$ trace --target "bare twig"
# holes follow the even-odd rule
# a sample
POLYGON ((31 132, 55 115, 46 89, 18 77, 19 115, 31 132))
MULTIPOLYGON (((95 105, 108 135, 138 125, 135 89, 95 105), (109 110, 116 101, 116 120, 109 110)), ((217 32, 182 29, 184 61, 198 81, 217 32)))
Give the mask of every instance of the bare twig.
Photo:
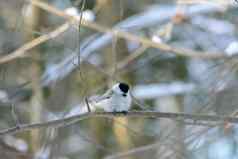
MULTIPOLYGON (((120 38, 126 39, 134 42, 138 42, 146 46, 159 49, 165 52, 166 53, 174 53, 181 56, 184 56, 196 58, 202 58, 211 59, 224 58, 226 54, 221 53, 203 52, 196 51, 188 49, 182 48, 176 48, 164 43, 158 43, 154 42, 149 39, 142 37, 137 36, 127 32, 117 29, 112 29, 108 27, 103 26, 96 23, 82 20, 82 25, 91 29, 98 30, 96 31, 107 33, 117 37, 120 38)), ((30 0, 26 0, 42 9, 47 11, 51 13, 64 18, 70 21, 77 23, 80 20, 72 16, 68 15, 62 11, 41 1, 30 0)))
POLYGON ((134 148, 130 150, 125 152, 121 152, 111 155, 108 156, 103 159, 117 159, 130 156, 131 155, 133 155, 137 153, 153 149, 156 149, 158 147, 159 143, 153 143, 155 144, 151 144, 143 146, 142 146, 135 148, 134 148))
POLYGON ((90 111, 91 113, 90 105, 89 104, 88 97, 85 97, 85 102, 89 113, 90 111))
MULTIPOLYGON (((222 0, 213 1, 207 0, 178 0, 178 4, 205 4, 210 5, 208 4, 213 5, 211 4, 215 5, 213 4, 227 5, 231 5, 232 3, 232 1, 222 0)), ((238 0, 233 0, 236 1, 238 0)))
POLYGON ((17 127, 20 125, 20 122, 17 114, 15 108, 16 108, 14 103, 12 103, 11 106, 11 111, 13 119, 17 127))
POLYGON ((66 31, 70 26, 70 24, 69 23, 65 23, 53 31, 49 33, 43 35, 25 44, 24 45, 13 52, 5 56, 1 57, 0 58, 0 64, 2 64, 18 58, 22 58, 22 57, 26 56, 27 53, 31 53, 26 51, 28 51, 33 48, 51 39, 53 39, 66 31))
POLYGON ((148 111, 132 111, 125 114, 121 113, 109 112, 91 112, 83 114, 75 115, 73 116, 60 119, 43 122, 30 124, 23 124, 10 128, 4 129, 0 131, 0 135, 12 134, 20 132, 29 130, 42 128, 47 127, 60 127, 70 125, 85 119, 98 117, 105 118, 119 117, 121 116, 130 117, 151 118, 163 118, 181 120, 187 120, 195 122, 197 121, 216 122, 223 122, 221 123, 227 122, 234 123, 238 123, 238 118, 236 117, 225 116, 213 115, 200 115, 196 114, 178 113, 168 113, 164 112, 148 111))
POLYGON ((117 69, 120 70, 122 70, 126 67, 136 59, 144 53, 145 53, 145 52, 147 48, 146 46, 142 46, 140 47, 136 50, 135 51, 135 52, 127 56, 124 60, 120 61, 117 65, 117 69))

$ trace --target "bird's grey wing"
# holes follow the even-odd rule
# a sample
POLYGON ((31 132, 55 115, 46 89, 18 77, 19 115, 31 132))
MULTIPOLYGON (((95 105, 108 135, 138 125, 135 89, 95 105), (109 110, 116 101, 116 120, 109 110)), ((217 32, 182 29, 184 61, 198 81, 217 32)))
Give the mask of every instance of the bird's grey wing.
POLYGON ((108 91, 103 94, 104 95, 98 96, 94 96, 90 98, 90 102, 91 101, 97 102, 96 103, 106 99, 109 99, 112 95, 113 91, 112 93, 112 90, 108 90, 108 91))

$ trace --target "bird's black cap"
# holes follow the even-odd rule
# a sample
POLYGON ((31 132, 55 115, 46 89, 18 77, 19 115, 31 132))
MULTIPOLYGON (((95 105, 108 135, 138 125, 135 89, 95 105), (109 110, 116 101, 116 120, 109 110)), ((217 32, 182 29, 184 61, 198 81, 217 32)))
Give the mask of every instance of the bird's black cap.
POLYGON ((127 93, 129 89, 129 85, 125 83, 119 83, 119 88, 120 88, 122 92, 127 93))

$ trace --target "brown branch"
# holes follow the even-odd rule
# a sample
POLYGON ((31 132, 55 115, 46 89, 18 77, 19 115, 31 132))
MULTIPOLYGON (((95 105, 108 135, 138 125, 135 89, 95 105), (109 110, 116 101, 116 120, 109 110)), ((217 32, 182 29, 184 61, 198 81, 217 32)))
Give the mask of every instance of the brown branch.
MULTIPOLYGON (((103 26, 96 23, 82 20, 82 25, 91 29, 97 30, 97 31, 111 34, 111 35, 115 36, 135 42, 141 43, 142 45, 162 50, 165 53, 169 52, 170 53, 174 53, 178 55, 196 58, 199 58, 214 59, 227 57, 222 53, 202 52, 196 51, 188 49, 182 48, 176 48, 164 43, 158 43, 154 42, 147 38, 140 37, 124 31, 122 31, 118 29, 112 29, 108 27, 103 26)), ((25 0, 27 1, 38 7, 51 13, 64 18, 77 24, 80 20, 74 17, 69 15, 68 15, 62 11, 41 1, 29 0, 25 0)))
POLYGON ((144 46, 139 47, 136 51, 135 49, 135 52, 129 55, 123 60, 118 63, 117 66, 118 71, 120 71, 127 67, 128 65, 134 61, 143 54, 145 53, 148 47, 144 46))
POLYGON ((56 120, 53 120, 39 123, 27 124, 22 124, 14 127, 1 130, 0 131, 0 136, 8 134, 12 134, 20 132, 29 130, 42 128, 47 127, 60 127, 70 125, 82 120, 90 118, 99 118, 97 117, 104 118, 109 118, 122 116, 126 117, 153 118, 164 118, 176 120, 187 120, 191 121, 195 123, 200 121, 209 122, 219 122, 223 123, 227 122, 234 123, 238 123, 238 118, 236 117, 225 116, 213 115, 200 115, 196 114, 178 113, 168 113, 164 112, 148 111, 131 111, 126 114, 122 113, 104 112, 94 112, 76 115, 56 120))
POLYGON ((8 55, 1 57, 0 58, 0 64, 6 63, 12 60, 26 56, 27 53, 31 53, 26 51, 28 51, 33 48, 45 42, 58 36, 63 33, 68 29, 70 25, 69 23, 65 23, 53 31, 44 35, 41 36, 25 44, 21 47, 16 50, 8 55))
MULTIPOLYGON (((115 29, 111 29, 92 22, 83 21, 82 25, 89 28, 102 32, 107 33, 109 33, 120 38, 122 38, 136 42, 142 43, 144 46, 151 47, 163 50, 163 51, 175 53, 175 54, 185 56, 199 58, 214 59, 227 57, 223 53, 219 53, 200 52, 187 49, 179 48, 175 48, 168 45, 167 44, 159 43, 154 42, 146 38, 136 36, 132 34, 119 30, 115 29)), ((67 30, 69 26, 69 23, 66 23, 59 27, 55 30, 45 35, 43 35, 27 43, 18 49, 8 55, 1 57, 0 58, 0 64, 2 64, 10 61, 15 59, 24 57, 28 52, 27 51, 37 46, 42 43, 54 38, 58 36, 67 30)), ((80 20, 66 14, 62 11, 58 10, 58 9, 51 6, 46 3, 38 1, 32 0, 27 0, 38 7, 56 15, 64 18, 74 22, 78 22, 80 20)))
POLYGON ((147 145, 134 148, 130 150, 124 152, 120 152, 112 155, 110 155, 104 158, 105 159, 117 159, 130 156, 131 155, 133 155, 137 153, 153 149, 157 149, 159 144, 160 143, 155 143, 147 145))
POLYGON ((178 0, 178 2, 176 3, 181 4, 187 4, 187 5, 191 4, 189 5, 194 4, 201 4, 214 5, 218 5, 216 4, 223 5, 231 5, 232 3, 231 1, 223 0, 214 1, 204 0, 198 0, 200 1, 196 0, 178 0))

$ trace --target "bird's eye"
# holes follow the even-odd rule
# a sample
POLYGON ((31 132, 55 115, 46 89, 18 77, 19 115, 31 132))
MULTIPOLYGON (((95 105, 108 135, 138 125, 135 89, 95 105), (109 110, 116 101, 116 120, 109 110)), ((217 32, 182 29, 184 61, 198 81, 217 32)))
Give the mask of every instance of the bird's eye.
POLYGON ((124 93, 122 95, 125 97, 128 95, 124 93))

